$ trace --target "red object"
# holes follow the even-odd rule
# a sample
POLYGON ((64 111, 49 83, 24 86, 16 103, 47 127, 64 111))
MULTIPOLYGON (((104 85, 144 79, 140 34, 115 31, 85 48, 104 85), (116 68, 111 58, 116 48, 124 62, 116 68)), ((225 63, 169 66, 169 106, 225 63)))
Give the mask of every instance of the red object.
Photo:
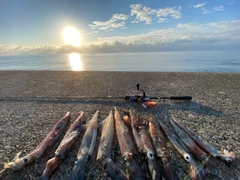
POLYGON ((153 102, 145 101, 147 102, 143 102, 142 105, 143 107, 148 108, 153 107, 157 105, 157 102, 153 102))

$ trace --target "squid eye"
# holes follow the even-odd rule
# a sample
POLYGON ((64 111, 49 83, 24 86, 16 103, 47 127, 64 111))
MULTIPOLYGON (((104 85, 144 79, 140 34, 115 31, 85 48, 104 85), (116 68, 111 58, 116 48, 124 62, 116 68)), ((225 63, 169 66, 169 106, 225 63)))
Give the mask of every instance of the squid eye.
POLYGON ((150 152, 147 152, 147 157, 150 159, 154 159, 154 154, 150 152))
POLYGON ((228 157, 227 156, 226 160, 228 163, 232 162, 232 159, 228 157))
POLYGON ((27 163, 28 162, 28 158, 26 157, 22 159, 22 163, 27 163))
POLYGON ((75 164, 80 164, 78 163, 80 162, 78 158, 75 162, 75 164))
POLYGON ((191 161, 191 157, 187 155, 185 157, 186 161, 190 162, 191 161))

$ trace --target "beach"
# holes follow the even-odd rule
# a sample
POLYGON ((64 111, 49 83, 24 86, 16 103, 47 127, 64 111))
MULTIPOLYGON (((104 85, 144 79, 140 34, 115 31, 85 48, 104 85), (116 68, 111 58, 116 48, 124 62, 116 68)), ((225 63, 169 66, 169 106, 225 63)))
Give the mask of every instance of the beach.
MULTIPOLYGON (((88 122, 96 111, 100 110, 99 122, 103 121, 108 115, 110 110, 116 106, 123 116, 122 109, 134 108, 137 113, 146 116, 153 115, 157 118, 162 118, 165 114, 172 115, 188 128, 221 151, 225 149, 236 154, 236 160, 229 166, 225 163, 219 160, 215 160, 217 165, 218 175, 207 175, 205 179, 240 179, 240 95, 239 91, 240 87, 240 74, 228 73, 208 73, 142 72, 112 72, 90 71, 74 72, 76 71, 0 71, 0 131, 1 135, 0 146, 0 153, 1 171, 4 162, 10 162, 18 152, 22 152, 21 157, 32 151, 43 140, 54 125, 67 111, 71 111, 71 124, 77 117, 79 111, 84 111, 85 120, 88 122), (124 98, 99 98, 108 96, 115 97, 123 97, 137 92, 135 84, 140 82, 140 89, 142 89, 150 96, 178 96, 185 95, 192 96, 192 101, 186 101, 162 100, 158 102, 156 107, 147 109, 142 107, 141 103, 124 101, 124 98), (53 98, 55 97, 64 97, 63 99, 53 98)), ((7 170, 0 176, 0 179, 38 179, 41 175, 45 167, 47 160, 53 157, 56 149, 61 141, 60 139, 56 144, 45 153, 43 157, 27 166, 23 169, 19 171, 7 170)), ((59 168, 53 173, 52 179, 67 179, 73 167, 83 134, 81 134, 77 142, 73 147, 65 160, 59 168)), ((87 179, 109 179, 109 178, 100 163, 96 163, 96 158, 99 142, 101 135, 99 131, 94 152, 87 166, 87 179)), ((190 171, 190 166, 176 151, 172 145, 168 142, 169 149, 172 156, 172 164, 177 175, 182 179, 187 176, 190 171)), ((120 153, 115 135, 113 149, 116 149, 115 163, 123 169, 126 167, 120 153)), ((139 155, 138 160, 147 174, 146 160, 139 155)))

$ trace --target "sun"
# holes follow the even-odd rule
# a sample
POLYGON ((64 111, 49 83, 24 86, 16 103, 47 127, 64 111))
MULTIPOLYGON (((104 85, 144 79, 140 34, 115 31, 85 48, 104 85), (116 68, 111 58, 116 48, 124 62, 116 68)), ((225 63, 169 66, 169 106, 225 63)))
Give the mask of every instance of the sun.
POLYGON ((73 46, 80 46, 82 44, 81 39, 81 38, 80 34, 76 28, 69 26, 67 27, 65 27, 63 31, 63 37, 67 44, 69 44, 73 46))

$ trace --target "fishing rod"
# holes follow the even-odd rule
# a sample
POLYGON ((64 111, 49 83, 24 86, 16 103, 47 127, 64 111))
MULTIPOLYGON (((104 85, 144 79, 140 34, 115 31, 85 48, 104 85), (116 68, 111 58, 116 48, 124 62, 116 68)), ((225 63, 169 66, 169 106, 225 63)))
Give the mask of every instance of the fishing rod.
POLYGON ((104 99, 124 99, 128 101, 135 102, 142 102, 154 100, 163 100, 167 99, 172 100, 190 100, 193 98, 190 96, 179 96, 159 97, 154 97, 146 96, 146 94, 144 90, 140 89, 140 84, 138 83, 136 84, 137 90, 142 92, 142 95, 137 94, 128 96, 102 96, 98 97, 94 96, 0 96, 0 101, 23 101, 32 100, 39 101, 37 100, 44 101, 54 101, 81 100, 85 100, 104 99))
POLYGON ((140 89, 140 84, 138 83, 136 84, 137 90, 142 92, 142 95, 135 95, 125 96, 125 100, 127 100, 133 102, 149 101, 154 99, 159 100, 169 99, 170 100, 192 100, 192 97, 190 96, 174 96, 164 97, 166 96, 162 97, 154 97, 146 96, 146 94, 144 90, 142 89, 140 89))

